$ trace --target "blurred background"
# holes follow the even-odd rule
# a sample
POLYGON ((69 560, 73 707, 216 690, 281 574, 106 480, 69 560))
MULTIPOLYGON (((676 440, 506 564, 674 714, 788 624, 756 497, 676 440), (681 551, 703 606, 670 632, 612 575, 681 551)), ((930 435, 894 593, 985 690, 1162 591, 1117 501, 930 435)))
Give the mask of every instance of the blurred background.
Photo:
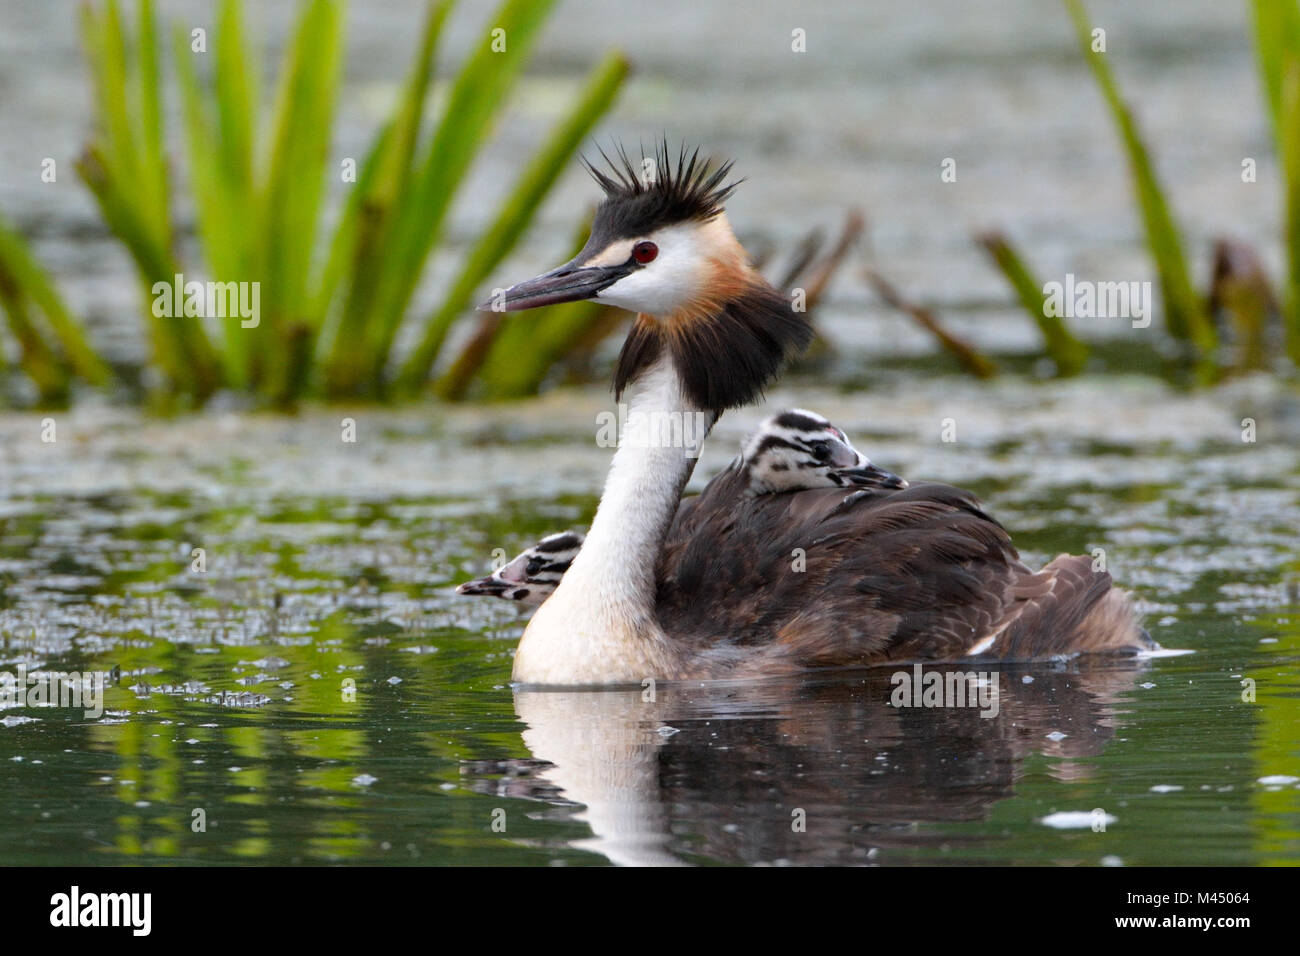
MULTIPOLYGON (((1041 278, 1155 279, 1122 146, 1061 4, 933 2, 908 13, 829 2, 797 13, 779 2, 746 8, 669 2, 612 16, 597 3, 563 2, 540 28, 532 58, 450 208, 446 250, 430 257, 411 311, 432 308, 458 273, 458 258, 489 225, 504 190, 567 108, 588 72, 611 49, 624 51, 633 71, 614 105, 581 147, 618 140, 633 150, 662 136, 699 145, 711 156, 736 159, 745 182, 728 209, 739 231, 787 250, 814 227, 834 233, 849 206, 861 207, 870 221, 862 252, 901 289, 941 309, 953 329, 992 349, 1038 351, 1037 331, 1014 304, 1008 285, 971 238, 975 230, 1001 229, 1022 248, 1041 278), (940 181, 940 162, 957 160, 957 182, 940 181), (793 29, 806 30, 807 53, 791 52, 793 29)), ((1275 280, 1283 276, 1283 203, 1247 3, 1125 4, 1089 4, 1177 217, 1197 287, 1209 287, 1214 240, 1229 236, 1255 245, 1275 280), (1241 162, 1257 160, 1257 182, 1242 183, 1241 162)), ((68 5, 21 1, 8 6, 3 39, 4 142, 0 147, 0 208, 27 236, 106 356, 140 363, 147 354, 129 256, 106 232, 92 197, 71 168, 91 135, 95 115, 74 12, 68 5), (40 183, 40 159, 62 160, 58 185, 40 183)), ((327 220, 352 188, 336 175, 343 157, 364 158, 369 142, 398 99, 425 10, 421 2, 350 5, 344 28, 342 81, 324 185, 327 220)), ((820 320, 839 345, 874 356, 923 353, 934 348, 930 335, 877 300, 852 268, 835 273, 820 320)), ((569 162, 514 251, 483 285, 505 284, 561 260, 596 190, 575 162, 569 162)), ((437 75, 446 80, 475 50, 495 6, 468 2, 453 9, 440 42, 437 75)), ((274 2, 249 11, 248 32, 262 42, 266 97, 295 22, 295 4, 274 2)), ((212 4, 168 2, 158 12, 166 22, 216 30, 212 4)), ((175 83, 166 83, 169 155, 178 178, 185 168, 175 83)), ((1126 321, 1078 322, 1077 335, 1101 339, 1134 334, 1126 321)), ((193 202, 178 190, 179 244, 193 246, 193 202)), ((413 346, 414 315, 402 344, 413 346)))
POLYGON ((943 0, 907 5, 658 2, 650 8, 570 0, 549 4, 464 2, 442 14, 420 2, 157 3, 155 83, 136 4, 8 2, 0 14, 0 351, 0 668, 110 674, 106 715, 0 705, 0 860, 15 864, 102 861, 482 863, 718 862, 1268 864, 1300 860, 1300 558, 1300 423, 1291 289, 1300 241, 1275 143, 1298 135, 1300 20, 1293 2, 1087 3, 943 0), (746 179, 727 208, 731 223, 774 281, 814 289, 818 345, 756 406, 724 417, 691 483, 697 490, 771 409, 799 405, 825 413, 883 468, 970 487, 1012 531, 1027 563, 1098 550, 1164 647, 1195 652, 1114 668, 1017 670, 1002 719, 886 714, 878 679, 665 700, 659 710, 584 701, 528 712, 509 687, 510 656, 525 621, 507 602, 454 597, 452 587, 554 530, 587 526, 609 457, 591 441, 626 318, 585 307, 502 321, 469 310, 489 292, 565 261, 580 240, 598 192, 576 157, 620 141, 634 154, 661 138, 698 145, 746 179), (246 335, 231 321, 150 318, 149 283, 176 271, 193 280, 262 281, 262 326, 246 335), (1094 281, 1150 281, 1158 296, 1150 329, 1119 316, 1045 323, 1032 290, 1070 274, 1094 281), (582 791, 582 755, 595 751, 627 758, 608 792, 582 791), (1105 32, 1104 68, 1086 57, 1071 9, 1105 32), (1137 124, 1141 144, 1125 139, 1102 89, 1109 78, 1137 124), (1119 821, 1102 832, 1069 821, 1100 806, 1119 821), (825 823, 792 840, 789 806, 825 823), (418 83, 421 43, 438 33, 427 84, 418 83), (497 23, 508 23, 502 60, 483 52, 497 23), (210 833, 190 829, 194 806, 222 822, 210 833), (1024 271, 976 241, 993 232, 1024 271), (516 822, 503 834, 488 825, 497 807, 516 822), (199 27, 209 52, 184 58, 199 27))

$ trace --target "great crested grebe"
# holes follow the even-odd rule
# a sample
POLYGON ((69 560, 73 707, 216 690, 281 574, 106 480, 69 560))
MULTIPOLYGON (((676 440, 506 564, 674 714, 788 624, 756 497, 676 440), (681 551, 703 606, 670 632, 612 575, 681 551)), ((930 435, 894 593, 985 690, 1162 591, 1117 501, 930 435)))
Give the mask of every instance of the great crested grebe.
MULTIPOLYGON (((715 480, 700 496, 680 501, 708 429, 681 429, 676 442, 620 441, 587 539, 557 588, 530 619, 516 651, 513 678, 523 684, 583 686, 642 683, 647 679, 745 678, 823 667, 870 665, 892 660, 953 659, 974 655, 1027 659, 1094 651, 1137 650, 1154 646, 1137 621, 1129 599, 1089 557, 1060 555, 1036 573, 1021 562, 1008 534, 969 492, 933 482, 896 489, 820 488, 780 495, 743 495, 734 480, 715 480)), ((480 308, 511 311, 592 298, 638 313, 618 358, 613 387, 632 417, 702 416, 710 426, 725 410, 754 402, 790 355, 806 346, 812 333, 803 315, 755 271, 727 221, 722 205, 735 188, 728 163, 712 171, 683 149, 674 165, 663 143, 643 179, 625 153, 605 171, 586 165, 605 194, 584 247, 571 262, 500 292, 480 308)))
MULTIPOLYGON (((743 493, 751 495, 774 493, 819 487, 872 486, 901 489, 908 482, 872 464, 868 458, 852 446, 844 432, 816 413, 794 408, 769 417, 746 442, 741 454, 727 469, 740 471, 747 483, 743 493)), ((538 606, 553 592, 583 543, 583 534, 567 530, 547 536, 486 577, 462 583, 455 590, 462 595, 495 597, 538 606)))

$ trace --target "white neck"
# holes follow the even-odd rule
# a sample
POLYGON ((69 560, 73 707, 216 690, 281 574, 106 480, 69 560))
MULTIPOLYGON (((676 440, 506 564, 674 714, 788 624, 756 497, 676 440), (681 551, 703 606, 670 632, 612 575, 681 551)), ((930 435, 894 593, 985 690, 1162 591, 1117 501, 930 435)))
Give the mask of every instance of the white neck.
POLYGON ((636 381, 628 403, 626 421, 599 506, 583 546, 557 588, 531 618, 517 649, 513 678, 521 683, 568 685, 634 683, 677 676, 680 655, 654 619, 657 557, 715 415, 698 411, 684 398, 676 371, 664 357, 636 381))

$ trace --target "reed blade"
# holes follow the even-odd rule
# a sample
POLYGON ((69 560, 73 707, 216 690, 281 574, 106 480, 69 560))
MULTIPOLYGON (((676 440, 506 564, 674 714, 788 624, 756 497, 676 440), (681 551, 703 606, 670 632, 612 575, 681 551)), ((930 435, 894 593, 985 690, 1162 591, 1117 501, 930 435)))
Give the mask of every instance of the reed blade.
POLYGON ((556 0, 505 0, 490 21, 492 28, 483 32, 476 49, 454 80, 442 117, 414 174, 409 199, 396 213, 391 241, 385 253, 392 258, 367 312, 365 353, 371 364, 364 374, 374 380, 380 380, 393 343, 428 256, 440 238, 446 214, 475 156, 486 142, 506 98, 515 83, 556 0))
POLYGON ((409 195, 413 161, 417 149, 439 40, 452 3, 430 3, 417 53, 406 82, 397 112, 375 139, 341 218, 321 279, 317 302, 331 301, 335 290, 346 280, 347 290, 337 321, 324 341, 329 343, 324 366, 325 389, 332 394, 346 394, 354 390, 375 362, 365 351, 368 322, 373 321, 372 307, 385 271, 391 267, 390 249, 396 205, 409 195))
POLYGON ((1081 50, 1095 78, 1121 139, 1142 218, 1149 251, 1155 263, 1163 297, 1167 330, 1171 336, 1189 348, 1203 378, 1213 376, 1217 337, 1200 297, 1194 289, 1179 233, 1150 157, 1129 109, 1123 100, 1105 54, 1093 48, 1092 24, 1081 0, 1064 0, 1075 29, 1081 50))
POLYGON ((251 333, 250 348, 256 349, 251 377, 266 398, 280 402, 290 381, 300 380, 297 370, 289 369, 289 356, 310 354, 300 346, 289 348, 306 330, 314 332, 308 313, 311 299, 308 293, 341 69, 343 4, 334 0, 309 0, 303 5, 281 67, 279 88, 274 107, 265 176, 256 193, 261 242, 257 258, 258 277, 261 283, 261 322, 251 333))
POLYGON ((1010 284, 1024 310, 1037 324, 1043 336, 1045 349, 1061 377, 1074 376, 1081 372, 1088 358, 1089 348, 1072 333, 1062 317, 1048 314, 1043 287, 1032 274, 1020 255, 1007 238, 1000 233, 990 232, 977 237, 978 242, 1010 284))
POLYGON ((52 281, 36 260, 18 233, 0 216, 0 266, 4 271, 6 280, 17 294, 34 305, 42 314, 71 371, 92 385, 104 385, 109 381, 110 371, 107 365, 90 345, 84 332, 62 299, 52 281))
MULTIPOLYGON (((620 53, 611 53, 593 70, 574 106, 554 129, 501 205, 493 222, 468 255, 459 275, 436 312, 426 320, 423 336, 404 366, 399 379, 407 390, 417 390, 427 377, 440 352, 449 328, 470 304, 478 287, 514 247, 559 176, 568 166, 578 147, 613 103, 627 75, 628 62, 620 53)), ((460 391, 459 387, 443 388, 439 392, 460 391)))
POLYGON ((908 300, 890 283, 881 275, 871 270, 864 270, 864 276, 877 294, 885 303, 909 316, 934 336, 944 350, 954 357, 964 369, 979 378, 990 378, 997 374, 997 366, 968 342, 944 328, 935 315, 928 309, 908 300))

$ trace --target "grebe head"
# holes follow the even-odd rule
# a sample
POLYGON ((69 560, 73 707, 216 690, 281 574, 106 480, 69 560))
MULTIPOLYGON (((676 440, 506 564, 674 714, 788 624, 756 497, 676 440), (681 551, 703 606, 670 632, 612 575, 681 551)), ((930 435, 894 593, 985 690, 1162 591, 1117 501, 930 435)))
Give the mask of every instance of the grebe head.
POLYGON ((573 532, 561 532, 546 537, 514 558, 491 575, 461 584, 455 589, 459 594, 497 597, 533 605, 541 604, 554 590, 580 549, 584 539, 583 535, 573 532))
POLYGON ((727 163, 710 172, 695 152, 687 159, 684 148, 675 167, 669 162, 665 145, 654 156, 642 158, 639 168, 620 148, 616 165, 601 151, 610 171, 604 172, 584 160, 584 164, 606 195, 596 211, 588 241, 574 259, 549 272, 503 290, 496 305, 511 311, 588 298, 667 320, 699 303, 723 274, 742 270, 745 257, 726 221, 722 206, 738 183, 725 183, 732 164, 727 163))
POLYGON ((601 151, 609 170, 585 165, 606 196, 595 213, 590 237, 575 259, 547 273, 506 288, 478 308, 497 311, 514 311, 588 298, 639 313, 624 346, 614 378, 618 393, 668 352, 689 401, 699 409, 719 412, 754 400, 790 354, 805 347, 812 334, 804 316, 793 311, 789 297, 766 284, 735 237, 724 213, 724 204, 738 183, 729 180, 730 162, 714 169, 684 147, 674 162, 664 142, 636 165, 621 148, 613 161, 601 151))
POLYGON ((908 482, 874 465, 850 443, 845 433, 819 414, 801 409, 782 411, 765 420, 742 452, 742 461, 750 472, 750 494, 761 494, 821 487, 865 486, 870 485, 886 488, 905 488, 908 482))

